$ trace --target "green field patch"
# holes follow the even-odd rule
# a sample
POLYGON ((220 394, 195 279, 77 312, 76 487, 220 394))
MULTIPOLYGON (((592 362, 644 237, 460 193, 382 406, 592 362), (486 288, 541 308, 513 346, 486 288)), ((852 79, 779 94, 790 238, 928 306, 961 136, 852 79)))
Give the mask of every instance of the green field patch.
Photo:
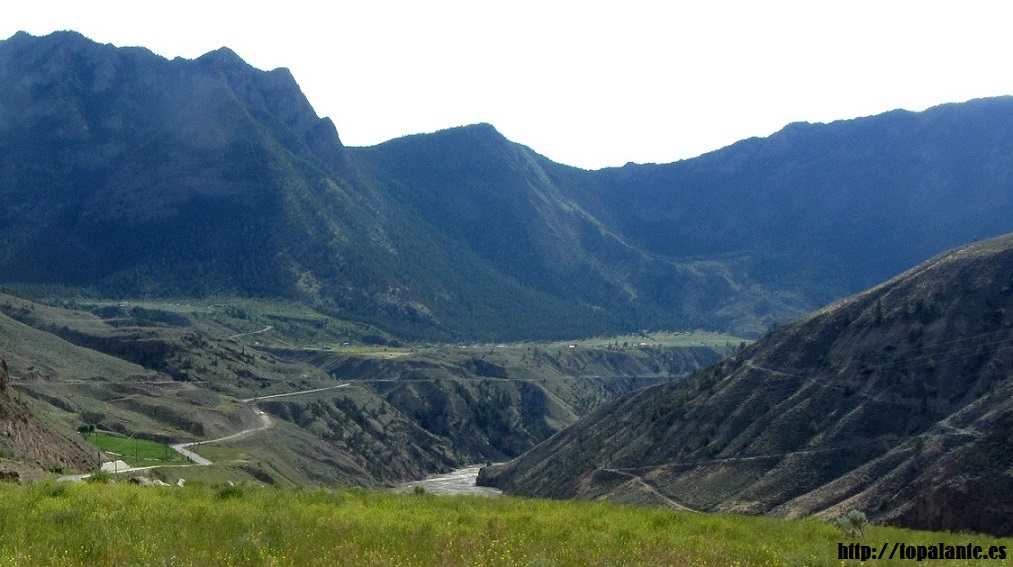
POLYGON ((673 331, 671 332, 657 332, 609 337, 597 337, 564 342, 551 343, 552 347, 565 347, 606 349, 658 347, 737 347, 741 344, 747 344, 752 341, 737 336, 728 334, 702 331, 673 331))
POLYGON ((337 344, 331 344, 322 346, 305 347, 305 350, 332 351, 340 354, 384 359, 388 359, 404 357, 413 354, 413 350, 409 348, 399 347, 390 347, 366 345, 357 344, 353 345, 337 344))
POLYGON ((187 462, 184 457, 166 445, 147 440, 121 436, 104 432, 97 432, 89 435, 87 440, 111 457, 122 460, 132 466, 141 466, 154 465, 162 463, 172 464, 177 463, 182 464, 187 462))

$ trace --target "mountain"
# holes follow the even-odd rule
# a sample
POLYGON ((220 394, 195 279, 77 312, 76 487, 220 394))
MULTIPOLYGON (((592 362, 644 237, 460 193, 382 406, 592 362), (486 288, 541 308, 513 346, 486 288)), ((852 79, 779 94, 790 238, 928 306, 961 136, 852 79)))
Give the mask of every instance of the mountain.
POLYGON ((226 292, 288 296, 314 284, 315 276, 302 268, 313 262, 323 278, 343 271, 348 254, 375 254, 368 230, 350 225, 368 216, 369 196, 360 192, 352 199, 344 197, 351 189, 339 174, 347 167, 338 135, 329 120, 317 118, 288 71, 257 72, 226 48, 192 61, 163 59, 145 50, 96 44, 75 33, 64 32, 38 39, 21 33, 0 44, 0 128, 4 231, 0 258, 6 280, 96 287, 114 293, 195 294, 226 292), (362 237, 349 252, 348 233, 362 237))
MULTIPOLYGON (((512 337, 610 334, 647 327, 732 329, 752 335, 773 322, 772 314, 794 313, 801 297, 779 297, 755 283, 749 260, 742 257, 706 258, 680 258, 650 253, 628 242, 626 235, 591 211, 605 189, 583 171, 555 164, 526 147, 510 142, 490 125, 482 124, 425 135, 406 137, 373 147, 349 149, 350 158, 395 200, 407 206, 452 249, 466 251, 474 265, 507 279, 489 289, 481 282, 459 281, 458 290, 479 287, 485 292, 476 298, 446 288, 451 303, 438 307, 442 313, 458 311, 457 321, 466 320, 471 312, 481 312, 483 321, 496 321, 498 329, 511 330, 519 316, 525 325, 512 337), (566 187, 555 181, 551 175, 561 172, 581 181, 566 187), (502 298, 499 288, 510 289, 509 299, 502 298), (761 296, 768 304, 757 309, 761 296)), ((444 298, 428 298, 425 304, 437 306, 444 298)))
MULTIPOLYGON (((713 256, 753 249, 795 263, 794 268, 814 275, 847 272, 837 278, 854 292, 866 289, 949 248, 1010 232, 1013 160, 1007 150, 1013 131, 1013 98, 1005 97, 938 106, 922 112, 895 111, 872 117, 821 124, 792 124, 766 139, 752 138, 695 159, 666 165, 632 166, 607 171, 607 209, 631 241, 655 254, 678 255, 686 251, 713 256)), ((767 272, 783 277, 784 265, 767 272)))
POLYGON ((854 508, 865 512, 872 520, 925 529, 1013 535, 1013 473, 1009 432, 1013 422, 1013 384, 1008 371, 1013 362, 1013 234, 947 252, 870 290, 847 298, 773 331, 738 354, 679 383, 649 387, 607 404, 505 466, 483 469, 480 482, 526 496, 597 499, 687 507, 695 510, 770 514, 783 517, 836 516, 854 508))
POLYGON ((226 47, 193 60, 166 60, 144 49, 95 44, 77 33, 63 32, 40 38, 19 32, 0 46, 0 282, 76 295, 83 289, 104 297, 198 297, 222 295, 294 299, 338 317, 378 327, 403 340, 489 340, 578 337, 662 329, 706 329, 751 336, 902 271, 949 247, 1013 230, 1011 195, 1013 99, 1003 98, 826 124, 795 124, 766 139, 751 139, 689 161, 588 171, 554 163, 482 124, 393 140, 370 148, 344 148, 332 121, 317 116, 287 69, 255 70, 226 47))

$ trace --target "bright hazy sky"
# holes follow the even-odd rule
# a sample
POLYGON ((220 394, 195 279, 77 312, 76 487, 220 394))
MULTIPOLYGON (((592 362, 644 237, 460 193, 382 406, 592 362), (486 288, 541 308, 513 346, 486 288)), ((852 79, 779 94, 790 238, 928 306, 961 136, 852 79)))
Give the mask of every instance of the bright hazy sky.
POLYGON ((162 56, 192 58, 226 45, 258 69, 289 68, 319 115, 332 117, 346 146, 372 145, 398 136, 487 121, 509 138, 562 163, 593 169, 632 162, 669 162, 717 149, 743 138, 769 135, 792 121, 823 122, 876 114, 900 107, 912 110, 979 97, 1012 94, 1013 8, 1001 1, 826 1, 536 0, 390 0, 249 2, 176 0, 172 2, 39 0, 34 2, 6 2, 0 17, 0 37, 7 38, 21 29, 37 36, 64 29, 77 30, 95 41, 122 46, 143 46, 162 56))

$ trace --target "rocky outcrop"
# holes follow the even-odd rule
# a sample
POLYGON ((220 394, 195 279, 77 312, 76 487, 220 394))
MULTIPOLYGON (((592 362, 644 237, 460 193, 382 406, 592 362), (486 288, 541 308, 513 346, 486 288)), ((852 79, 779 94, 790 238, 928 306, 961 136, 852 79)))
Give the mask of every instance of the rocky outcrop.
POLYGON ((10 377, 8 368, 2 352, 0 350, 0 394, 6 398, 10 398, 10 377))
POLYGON ((83 450, 67 438, 52 430, 43 426, 33 417, 25 404, 16 398, 11 387, 11 379, 6 361, 0 351, 0 451, 11 460, 47 469, 85 469, 88 465, 88 457, 83 450))

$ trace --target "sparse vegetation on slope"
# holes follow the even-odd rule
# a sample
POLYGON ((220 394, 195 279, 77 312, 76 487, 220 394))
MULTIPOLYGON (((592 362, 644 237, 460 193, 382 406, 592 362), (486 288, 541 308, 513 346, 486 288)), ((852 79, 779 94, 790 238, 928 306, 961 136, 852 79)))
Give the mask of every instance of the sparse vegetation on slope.
POLYGON ((833 518, 853 508, 866 512, 870 519, 921 528, 982 531, 1002 535, 1012 534, 1013 482, 1009 432, 1013 417, 1013 382, 1009 370, 1013 363, 1013 236, 1004 236, 946 253, 869 291, 841 301, 789 325, 780 326, 742 352, 679 383, 650 387, 605 405, 508 465, 485 470, 479 480, 515 493, 533 496, 604 498, 620 501, 794 517, 816 514, 833 518))
POLYGON ((0 350, 0 466, 12 462, 14 466, 13 475, 15 479, 21 474, 16 470, 24 466, 53 470, 74 469, 84 467, 88 457, 85 451, 71 439, 54 430, 48 421, 41 421, 34 416, 25 402, 18 398, 12 386, 12 381, 4 354, 0 350))
MULTIPOLYGON (((293 303, 242 299, 124 302, 50 298, 51 306, 0 294, 0 340, 11 346, 14 387, 59 429, 89 450, 93 467, 97 449, 75 431, 83 425, 162 445, 224 437, 261 425, 260 410, 271 414, 273 428, 240 438, 202 446, 197 451, 214 461, 213 470, 193 473, 204 479, 252 480, 285 485, 390 485, 478 462, 499 461, 516 456, 606 400, 637 387, 675 379, 734 350, 737 337, 700 333, 663 334, 551 344, 419 345, 396 343, 374 329, 345 323, 293 303)), ((118 446, 103 445, 107 460, 125 452, 118 446)))

